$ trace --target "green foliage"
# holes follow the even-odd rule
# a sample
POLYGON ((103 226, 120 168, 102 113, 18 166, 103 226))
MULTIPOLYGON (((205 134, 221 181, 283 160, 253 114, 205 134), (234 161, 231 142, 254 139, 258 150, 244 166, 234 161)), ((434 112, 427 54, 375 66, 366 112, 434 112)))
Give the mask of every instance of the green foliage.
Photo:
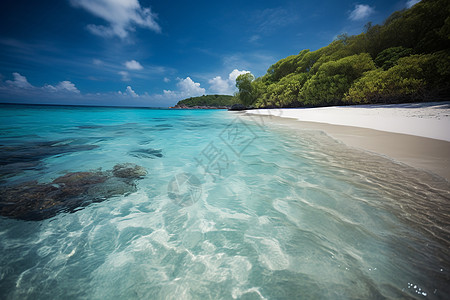
POLYGON ((305 99, 305 104, 311 106, 334 105, 340 104, 340 101, 342 97, 347 90, 351 83, 345 75, 339 74, 328 76, 323 73, 320 73, 315 75, 307 82, 302 90, 302 94, 305 99))
POLYGON ((366 53, 362 53, 362 54, 345 57, 336 61, 331 61, 324 64, 319 68, 319 72, 329 76, 338 75, 345 75, 351 82, 359 77, 365 72, 376 68, 370 56, 366 53))
POLYGON ((230 106, 238 102, 232 97, 234 96, 226 95, 202 95, 204 96, 197 97, 193 97, 179 101, 177 104, 179 106, 185 106, 189 107, 198 106, 209 106, 213 107, 224 106, 230 106))
POLYGON ((321 65, 317 73, 314 75, 307 81, 302 90, 303 97, 305 98, 305 104, 310 105, 334 105, 339 104, 344 95, 350 87, 353 81, 362 76, 364 72, 375 69, 375 66, 369 54, 363 52, 362 54, 349 56, 336 61, 330 61, 321 65))
POLYGON ((252 82, 252 86, 253 98, 257 102, 253 104, 257 107, 266 107, 269 105, 268 104, 265 98, 267 87, 264 81, 260 78, 258 78, 252 82))
POLYGON ((376 57, 379 53, 385 49, 393 47, 401 46, 414 49, 414 53, 430 53, 441 50, 448 49, 450 45, 449 40, 446 34, 447 19, 450 14, 450 1, 444 0, 431 0, 427 1, 422 1, 414 6, 410 9, 393 13, 385 22, 383 26, 377 25, 367 29, 368 49, 372 57, 376 57))
POLYGON ((254 88, 258 90, 258 96, 254 105, 257 107, 293 107, 302 105, 300 98, 300 91, 305 82, 307 81, 308 75, 305 73, 295 74, 297 73, 292 73, 282 78, 278 83, 272 83, 266 86, 263 82, 256 80, 253 83, 254 88))
POLYGON ((404 66, 397 66, 387 71, 380 69, 369 72, 352 86, 346 95, 344 102, 356 104, 375 103, 410 102, 408 101, 420 100, 424 97, 423 93, 426 82, 422 79, 416 78, 413 76, 403 76, 412 68, 404 68, 404 66))
POLYGON ((282 87, 282 92, 279 97, 279 106, 283 107, 300 106, 302 105, 300 97, 300 93, 301 89, 307 80, 308 79, 308 75, 304 73, 298 74, 291 74, 281 79, 279 83, 282 87))
POLYGON ((409 48, 405 48, 401 46, 397 47, 393 47, 386 49, 379 53, 375 60, 376 66, 381 67, 385 70, 389 69, 390 68, 396 64, 399 59, 399 58, 411 55, 413 54, 413 49, 409 48))
POLYGON ((302 73, 308 71, 315 61, 311 63, 311 56, 309 50, 303 50, 297 55, 293 55, 279 61, 273 65, 268 69, 267 74, 265 80, 273 82, 277 82, 283 77, 295 72, 299 69, 302 73))
POLYGON ((378 69, 367 72, 364 77, 355 82, 348 92, 347 92, 343 101, 347 103, 356 104, 377 103, 382 102, 383 97, 388 98, 384 96, 387 92, 385 77, 386 72, 381 69, 378 69))
POLYGON ((254 101, 255 100, 253 86, 252 87, 252 82, 255 78, 254 77, 251 73, 246 73, 239 75, 236 79, 236 86, 239 90, 238 97, 239 98, 241 103, 246 106, 250 106, 254 101))
POLYGON ((448 17, 447 17, 444 23, 444 24, 438 32, 441 38, 444 39, 450 40, 450 16, 448 17))
POLYGON ((327 46, 315 51, 318 56, 317 60, 315 62, 309 71, 313 74, 317 73, 322 64, 332 61, 335 61, 350 55, 352 55, 351 49, 339 40, 335 40, 327 46))
POLYGON ((264 76, 254 80, 251 75, 240 80, 238 97, 243 104, 259 107, 284 107, 336 105, 354 103, 366 103, 415 101, 448 99, 450 94, 450 0, 423 0, 409 9, 395 12, 381 25, 366 24, 364 33, 354 36, 343 34, 327 46, 315 51, 303 50, 298 54, 287 57, 272 65, 264 76))
POLYGON ((314 65, 320 57, 321 53, 317 51, 311 52, 308 50, 304 50, 302 51, 306 51, 302 57, 299 61, 297 66, 296 73, 309 73, 314 65))
POLYGON ((387 70, 378 69, 367 73, 357 81, 353 85, 345 96, 344 102, 357 104, 366 103, 385 103, 413 101, 438 100, 447 98, 450 91, 450 56, 445 51, 432 54, 413 55, 406 57, 400 58, 395 66, 387 70))

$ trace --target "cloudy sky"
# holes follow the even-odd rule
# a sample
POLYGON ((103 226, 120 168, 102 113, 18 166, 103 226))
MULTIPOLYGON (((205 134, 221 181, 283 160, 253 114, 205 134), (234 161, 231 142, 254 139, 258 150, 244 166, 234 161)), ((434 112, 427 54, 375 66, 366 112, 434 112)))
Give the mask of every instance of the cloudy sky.
POLYGON ((136 0, 1 0, 0 5, 0 102, 97 105, 115 105, 167 107, 184 98, 206 94, 234 94, 236 76, 249 71, 256 76, 264 75, 269 66, 280 59, 297 53, 303 49, 315 50, 328 44, 340 33, 359 34, 367 22, 380 23, 393 12, 413 5, 417 0, 356 1, 350 0, 329 1, 273 0, 224 1, 136 0))

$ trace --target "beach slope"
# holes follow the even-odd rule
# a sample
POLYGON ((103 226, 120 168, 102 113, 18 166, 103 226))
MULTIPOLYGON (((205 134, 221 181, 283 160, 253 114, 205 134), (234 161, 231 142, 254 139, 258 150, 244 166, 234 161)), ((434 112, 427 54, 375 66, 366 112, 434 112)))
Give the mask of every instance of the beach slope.
POLYGON ((294 128, 306 130, 320 130, 350 146, 383 155, 395 160, 440 176, 450 181, 450 102, 433 102, 431 103, 420 103, 385 105, 371 105, 309 108, 248 110, 246 114, 265 116, 266 122, 273 122, 294 128))

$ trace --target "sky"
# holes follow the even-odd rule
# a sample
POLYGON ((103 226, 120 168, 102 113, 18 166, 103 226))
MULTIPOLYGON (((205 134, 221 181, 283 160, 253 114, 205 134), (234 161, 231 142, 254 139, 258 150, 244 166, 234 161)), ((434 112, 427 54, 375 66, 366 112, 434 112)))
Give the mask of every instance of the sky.
POLYGON ((236 92, 235 78, 243 73, 250 72, 257 77, 264 75, 271 65, 281 59, 305 49, 316 50, 327 45, 341 33, 356 34, 362 33, 365 23, 381 24, 393 11, 409 8, 419 0, 354 1, 250 0, 207 1, 127 0, 1 0, 0 5, 0 103, 15 103, 168 107, 185 98, 207 94, 232 94, 236 92))

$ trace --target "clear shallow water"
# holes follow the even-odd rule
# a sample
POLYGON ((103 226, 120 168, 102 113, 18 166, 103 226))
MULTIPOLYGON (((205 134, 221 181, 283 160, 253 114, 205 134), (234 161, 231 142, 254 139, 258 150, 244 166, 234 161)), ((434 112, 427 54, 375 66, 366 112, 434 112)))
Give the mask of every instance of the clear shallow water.
POLYGON ((69 152, 46 156, 17 172, 3 175, 1 185, 9 186, 33 179, 45 183, 69 172, 112 168, 115 164, 129 162, 145 167, 149 174, 137 183, 137 192, 95 203, 74 213, 63 213, 44 221, 21 221, 0 216, 0 297, 11 299, 76 298, 103 299, 207 299, 382 298, 415 298, 446 299, 449 294, 449 184, 436 177, 378 157, 350 149, 317 131, 294 131, 282 126, 266 126, 263 119, 244 117, 224 111, 190 111, 102 108, 0 106, 0 144, 4 146, 36 147, 44 142, 77 146, 69 152), (90 150, 72 151, 83 145, 99 146, 90 150))

